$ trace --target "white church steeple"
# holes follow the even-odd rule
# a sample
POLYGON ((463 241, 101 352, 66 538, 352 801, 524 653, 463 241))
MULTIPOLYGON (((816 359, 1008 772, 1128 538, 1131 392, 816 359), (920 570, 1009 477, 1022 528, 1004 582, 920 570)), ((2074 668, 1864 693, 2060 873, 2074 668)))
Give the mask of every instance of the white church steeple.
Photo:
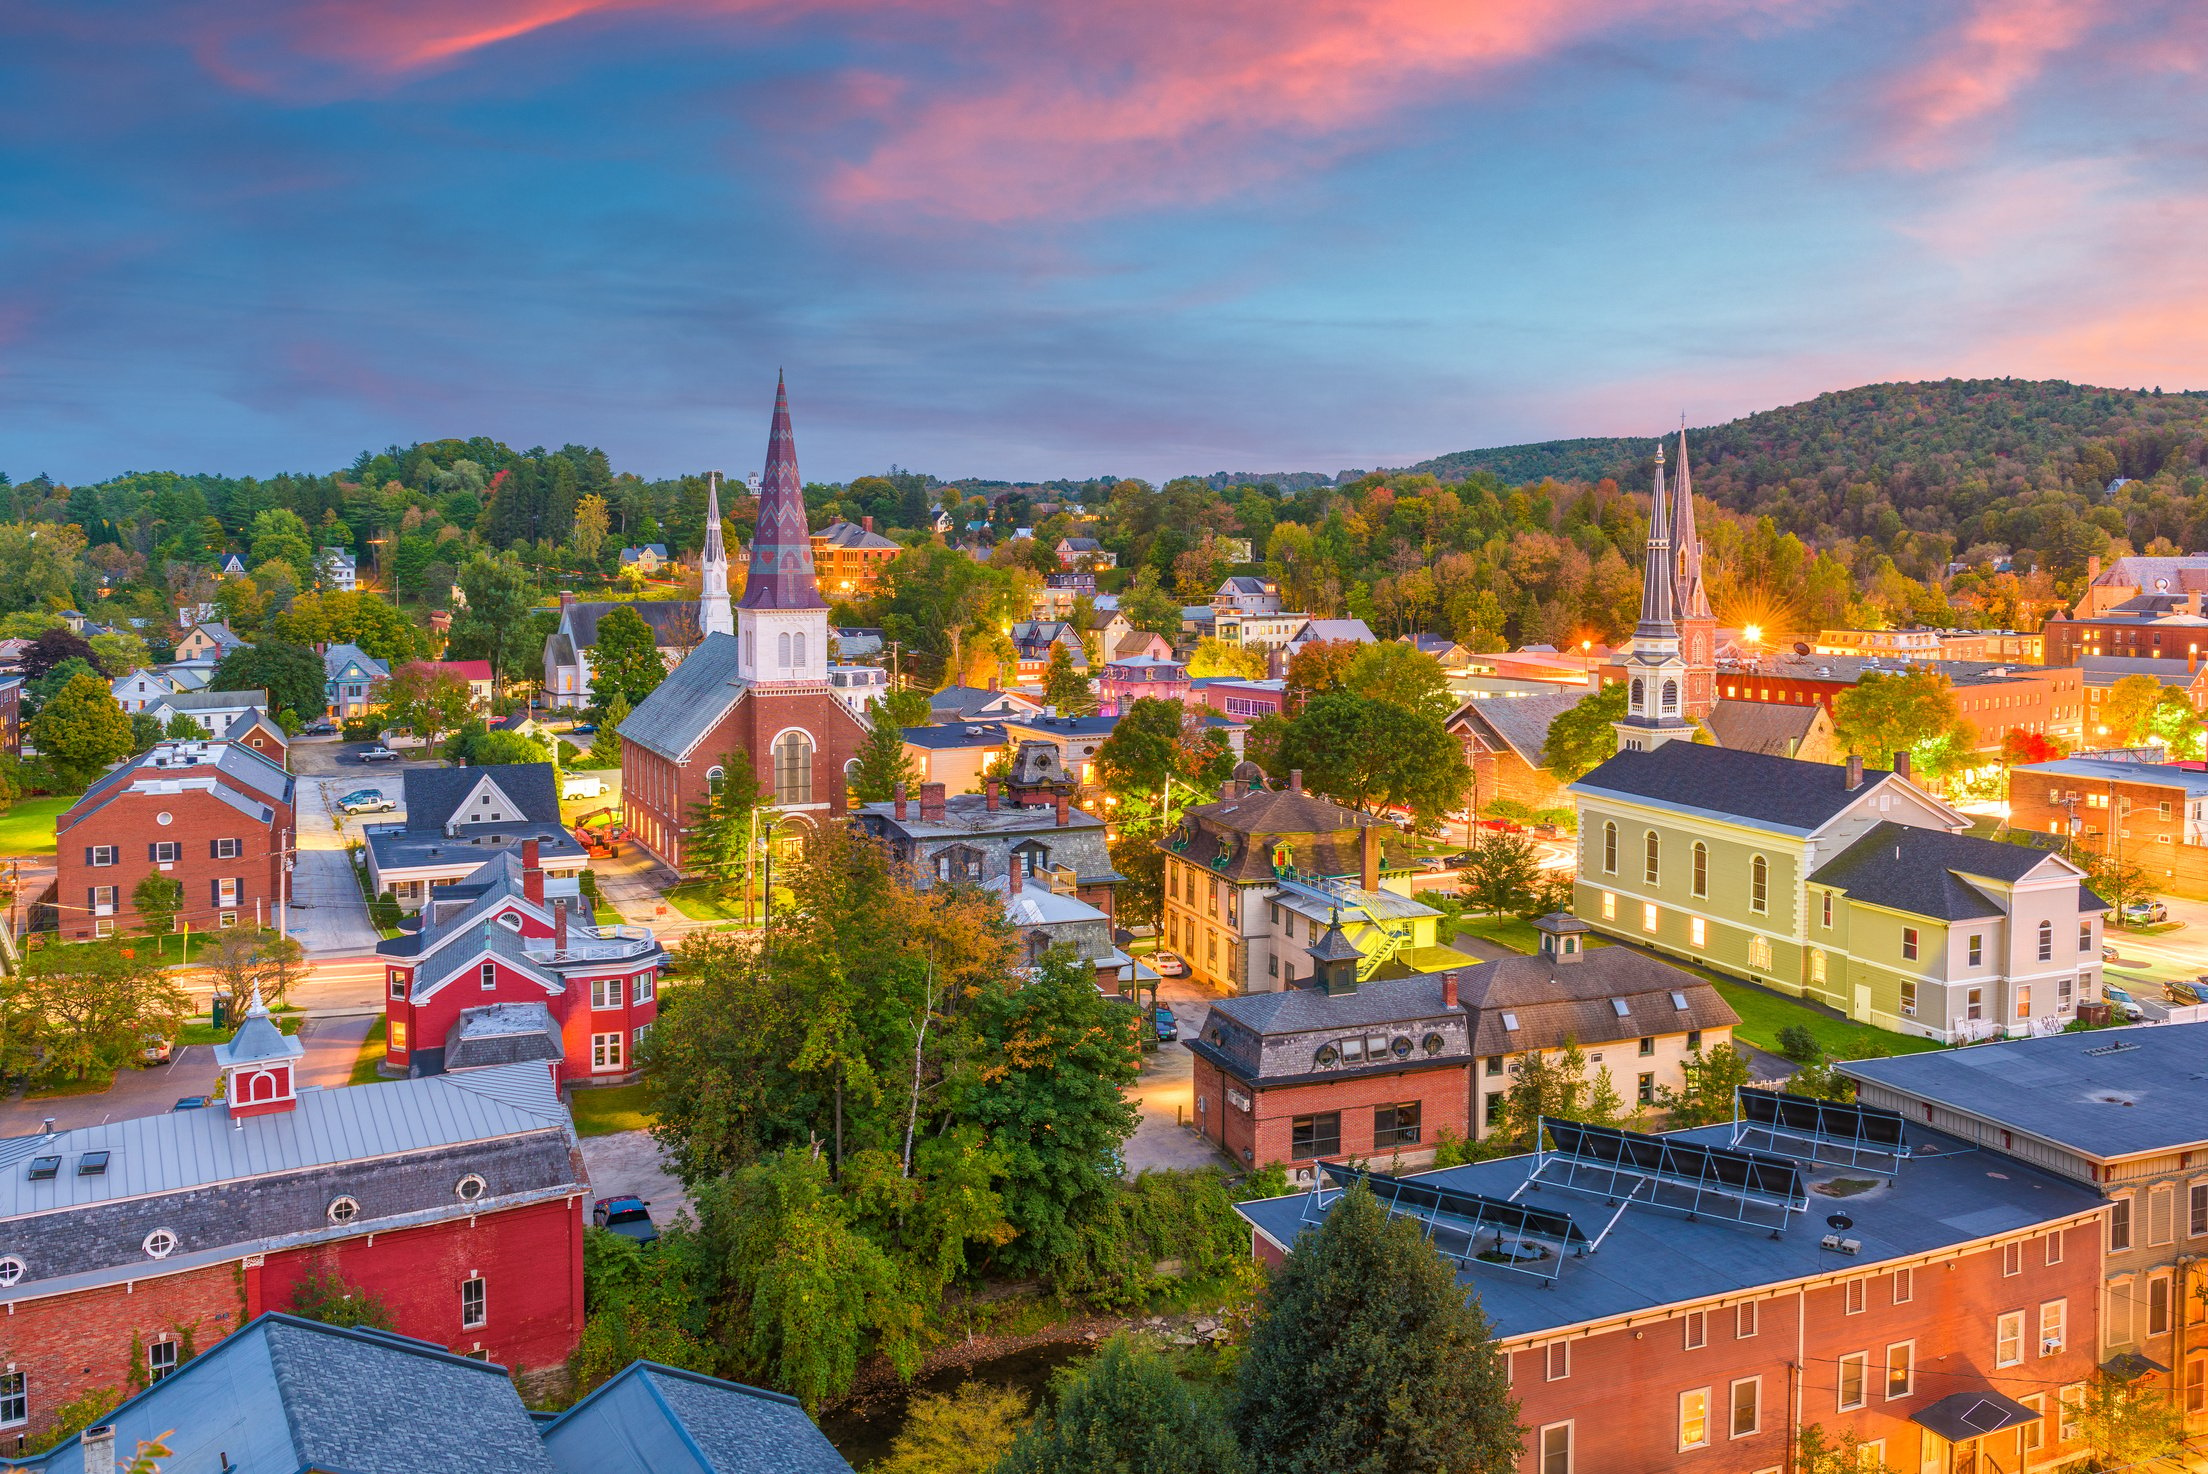
POLYGON ((718 498, 721 472, 709 472, 708 503, 701 561, 701 586, 697 618, 701 638, 717 633, 733 634, 735 630, 728 585, 728 568, 718 498))

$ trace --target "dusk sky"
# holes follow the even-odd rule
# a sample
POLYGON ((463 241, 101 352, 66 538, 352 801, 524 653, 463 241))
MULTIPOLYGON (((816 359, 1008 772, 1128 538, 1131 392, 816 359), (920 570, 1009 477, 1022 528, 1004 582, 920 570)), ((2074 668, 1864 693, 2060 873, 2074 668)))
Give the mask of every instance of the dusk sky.
POLYGON ((87 481, 127 470, 323 471, 385 444, 483 433, 521 447, 586 442, 644 475, 759 465, 777 367, 787 369, 803 470, 821 480, 887 469, 1020 478, 1378 467, 1475 446, 1700 424, 1876 379, 2008 374, 2171 389, 2208 385, 2208 7, 2099 0, 1995 0, 1932 6, 1773 0, 252 0, 10 0, 0 18, 0 471, 87 481))

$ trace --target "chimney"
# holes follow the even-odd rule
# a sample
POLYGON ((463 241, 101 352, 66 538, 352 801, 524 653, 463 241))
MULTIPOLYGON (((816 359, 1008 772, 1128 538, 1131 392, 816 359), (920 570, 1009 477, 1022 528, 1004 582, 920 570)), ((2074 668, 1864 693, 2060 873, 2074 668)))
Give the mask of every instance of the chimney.
POLYGON ((1443 1004, 1445 1008, 1454 1010, 1460 1006, 1459 983, 1458 971, 1451 970, 1442 974, 1443 996, 1443 1004))
POLYGON ((997 675, 993 674, 989 677, 988 689, 991 691, 997 691, 1000 687, 1000 680, 997 675))
POLYGON ((2195 590, 2187 594, 2187 613, 2195 618, 2201 616, 2203 595, 2201 591, 2195 590))
POLYGON ((1055 796, 1055 827, 1068 827, 1070 820, 1070 797, 1062 792, 1055 796))
POLYGON ((115 1474, 115 1449, 116 1427, 110 1423, 87 1428, 80 1435, 84 1474, 115 1474))
POLYGON ((531 902, 541 905, 544 901, 544 875, 540 865, 540 841, 534 837, 523 840, 522 853, 524 894, 531 902))
POLYGON ((1018 858, 1014 856, 1008 872, 1008 895, 1016 899, 1021 893, 1023 886, 1023 866, 1018 858))
POLYGON ((1288 783, 1288 791, 1294 793, 1301 793, 1303 789, 1303 777, 1301 769, 1292 769, 1289 774, 1288 783))
POLYGON ((862 527, 866 532, 871 533, 874 531, 874 519, 872 515, 866 515, 861 518, 862 527))
POLYGON ((572 591, 562 590, 560 594, 560 606, 562 610, 570 608, 576 603, 576 596, 572 591))
POLYGON ((1376 822, 1363 827, 1360 836, 1361 860, 1361 884, 1366 891, 1373 891, 1379 889, 1381 850, 1379 826, 1376 822))
POLYGON ((920 816, 923 821, 940 822, 945 816, 945 785, 939 781, 922 784, 920 791, 920 816))
POLYGON ((984 790, 985 796, 985 809, 989 812, 995 812, 999 809, 1000 789, 1000 781, 994 778, 985 780, 984 790))
POLYGON ((2101 569, 2101 558, 2097 555, 2089 555, 2086 567, 2086 578, 2089 586, 2098 579, 2101 569))
POLYGON ((567 898, 561 897, 554 904, 556 930, 555 951, 566 952, 569 946, 569 903, 567 898))
POLYGON ((1863 760, 1860 754, 1850 754, 1847 758, 1845 787, 1847 791, 1852 791, 1863 786, 1864 770, 1863 760))
POLYGON ((1231 803, 1240 797, 1239 784, 1231 779, 1222 784, 1219 793, 1220 802, 1231 803))
POLYGON ((900 783, 895 785, 893 793, 894 801, 894 815, 897 820, 904 821, 908 815, 908 802, 905 784, 900 783))
POLYGON ((1907 749, 1896 750, 1893 756, 1892 771, 1898 776, 1906 780, 1911 777, 1911 755, 1907 749))

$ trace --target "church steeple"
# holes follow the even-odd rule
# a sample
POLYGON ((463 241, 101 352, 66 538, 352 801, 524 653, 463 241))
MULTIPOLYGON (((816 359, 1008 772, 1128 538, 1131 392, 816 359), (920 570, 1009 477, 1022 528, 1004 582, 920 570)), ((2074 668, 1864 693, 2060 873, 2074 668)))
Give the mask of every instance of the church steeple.
POLYGON ((1675 569, 1673 606, 1680 621, 1713 617, 1704 583, 1701 546, 1696 528, 1686 434, 1683 424, 1678 434, 1678 455, 1670 527, 1670 547, 1675 569))
POLYGON ((1649 529, 1644 566, 1644 587, 1640 618, 1633 640, 1637 651, 1643 639, 1676 639, 1674 585, 1670 553, 1670 520, 1667 503, 1663 450, 1660 442, 1656 454, 1649 529))
POLYGON ((1624 665, 1628 687, 1627 716, 1615 725, 1620 751, 1649 751, 1668 741, 1692 739, 1694 728, 1683 713, 1688 669, 1682 655, 1675 599, 1676 570, 1671 553, 1672 517, 1666 493, 1663 447, 1660 441, 1656 453, 1649 531, 1645 555, 1641 614, 1624 665))
POLYGON ((825 684, 827 680, 828 631, 825 605, 817 585, 785 386, 779 377, 746 588, 735 611, 736 634, 740 642, 739 678, 756 683, 825 684))
POLYGON ((718 497, 721 472, 709 472, 708 504, 701 562, 701 587, 697 619, 701 636, 735 633, 728 586, 728 568, 718 497))

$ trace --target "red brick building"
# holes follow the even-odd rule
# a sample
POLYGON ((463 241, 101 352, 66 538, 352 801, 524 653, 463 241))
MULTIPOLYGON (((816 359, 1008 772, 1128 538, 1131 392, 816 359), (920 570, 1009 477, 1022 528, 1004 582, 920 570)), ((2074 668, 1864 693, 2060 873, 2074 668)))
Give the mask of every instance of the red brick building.
POLYGON ((2007 777, 2011 830, 2069 838, 2085 851, 2111 853, 2140 867, 2154 892, 2208 900, 2208 765, 2132 762, 2106 758, 2078 757, 2011 768, 2007 777))
POLYGON ((160 1379, 265 1309, 288 1309, 302 1280, 328 1274, 384 1303, 399 1333, 512 1367, 528 1384, 561 1370, 581 1331, 583 1206, 589 1189, 561 1101, 543 1065, 531 1063, 339 1089, 298 1089, 289 1073, 301 1050, 256 1007, 230 1044, 217 1048, 225 1098, 212 1106, 9 1140, 0 1196, 0 1431, 36 1437, 61 1405, 89 1392, 160 1379))
POLYGON ((2010 731, 2038 732, 2076 745, 2083 739, 2086 710, 2084 674, 2075 666, 2045 666, 1944 660, 1909 663, 1838 655, 1790 656, 1720 664, 1715 673, 1716 695, 1721 700, 1823 705, 1829 712, 1838 696, 1868 674, 1898 675, 1912 668, 1930 668, 1948 676, 1960 714, 1977 730, 1979 751, 1996 751, 2010 731))
POLYGON ((565 897, 547 903, 537 840, 524 840, 518 856, 511 851, 483 865, 463 883, 438 888, 425 907, 420 932, 379 944, 387 969, 385 1072, 421 1076, 526 1061, 542 1061, 561 1084, 615 1080, 634 1073, 636 1048, 657 1017, 657 984, 667 957, 648 928, 629 925, 593 926, 572 917, 565 897))
POLYGON ((147 875, 162 874, 183 883, 183 901, 177 923, 195 930, 280 925, 284 862, 295 832, 293 780, 281 765, 238 741, 164 742, 100 779, 57 821, 57 932, 66 939, 84 939, 130 930, 139 923, 132 892, 147 875))

